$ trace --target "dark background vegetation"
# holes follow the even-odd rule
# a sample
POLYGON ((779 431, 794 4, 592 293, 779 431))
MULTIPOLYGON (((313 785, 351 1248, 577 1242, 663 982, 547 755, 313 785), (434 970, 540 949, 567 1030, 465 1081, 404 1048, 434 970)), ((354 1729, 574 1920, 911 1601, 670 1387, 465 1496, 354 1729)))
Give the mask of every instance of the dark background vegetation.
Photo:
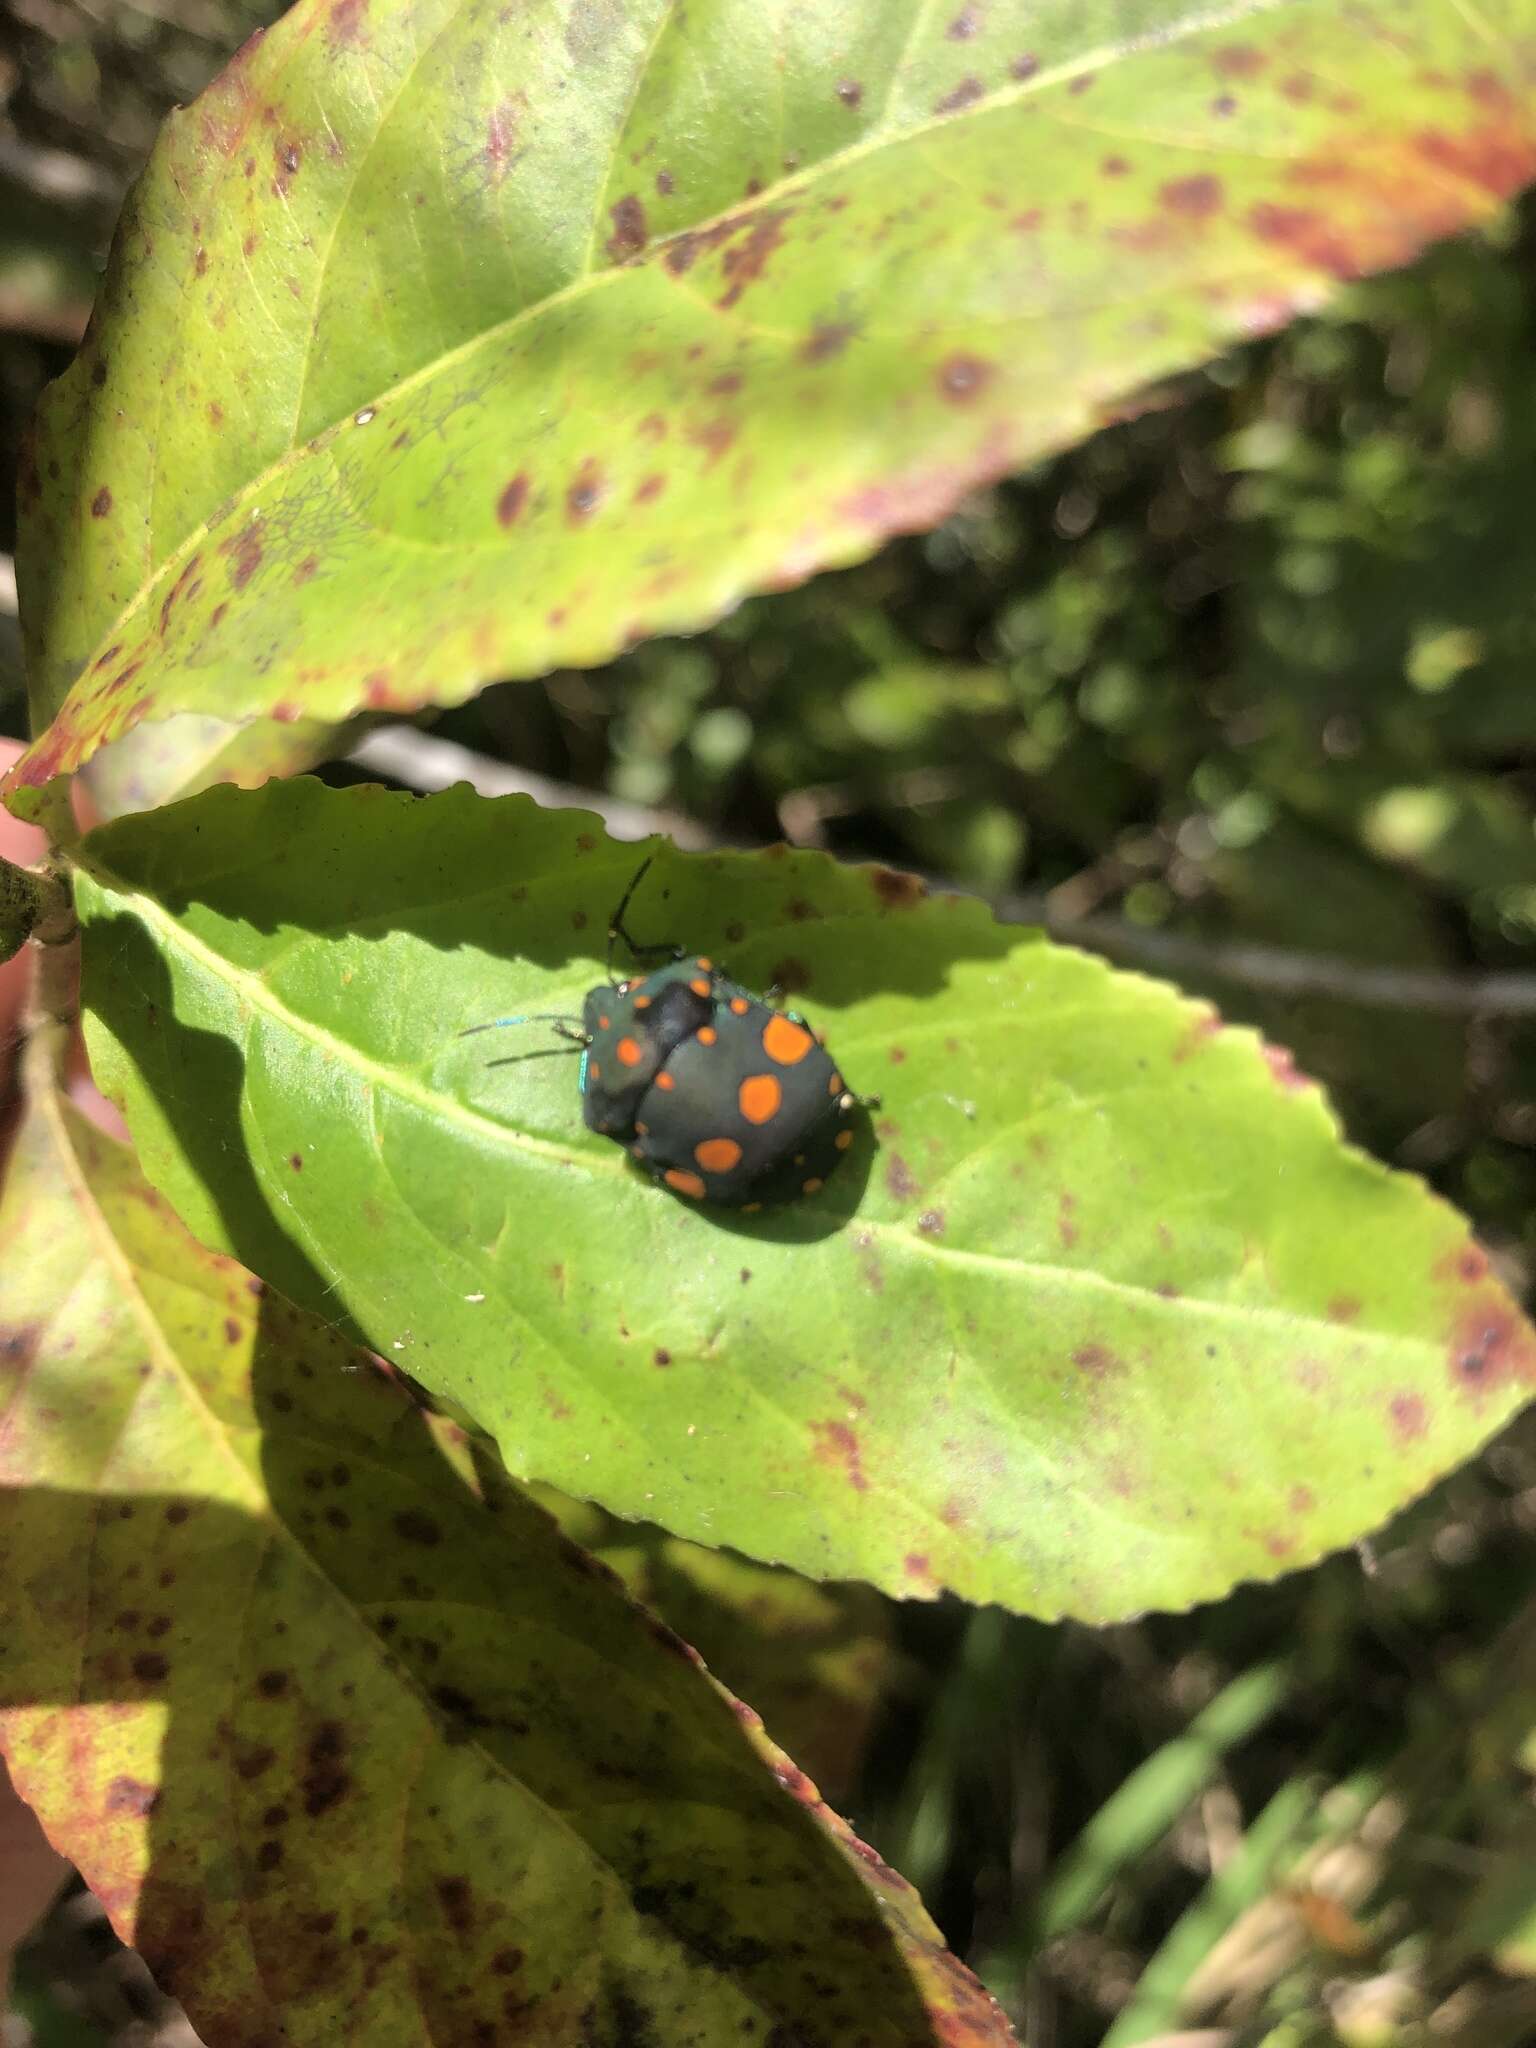
MULTIPOLYGON (((908 864, 1094 934, 1132 965, 1178 960, 1179 978, 1295 1049, 1362 1146, 1425 1175, 1469 1214, 1515 1288, 1527 1295, 1536 1242, 1536 471, 1536 231, 1523 215, 1342 296, 1328 315, 1217 361, 1079 449, 969 503, 940 530, 798 592, 750 603, 708 635, 644 646, 609 669, 492 689, 437 728, 481 752, 578 786, 690 817, 742 844, 781 836, 908 864)), ((895 1644, 867 1748, 834 1794, 862 1832, 919 1884, 950 1941, 983 1973, 1040 2048, 1129 2042, 1196 2025, 1215 2043, 1442 2043, 1479 2048, 1536 2041, 1536 1432, 1521 1426, 1358 1554, 1199 1612, 1096 1633, 941 1607, 882 1612, 895 1644)), ((170 103, 188 99, 262 14, 233 0, 5 0, 0 16, 0 555, 12 554, 17 441, 40 385, 65 367, 89 306, 120 197, 170 103)), ((60 1904, 20 1963, 10 2030, 44 2044, 190 2039, 79 1897, 60 1904)), ((0 561, 0 730, 21 734, 25 718, 8 560, 0 561)), ((752 1698, 751 1657, 722 1640, 711 1661, 752 1698)))

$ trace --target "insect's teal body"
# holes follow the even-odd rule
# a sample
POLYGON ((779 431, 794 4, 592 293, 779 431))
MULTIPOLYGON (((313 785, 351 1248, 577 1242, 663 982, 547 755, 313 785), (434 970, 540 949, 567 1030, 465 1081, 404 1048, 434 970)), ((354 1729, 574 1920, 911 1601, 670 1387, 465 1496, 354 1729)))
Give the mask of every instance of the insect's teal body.
POLYGON ((582 1080, 583 1113, 589 1128, 622 1141, 653 1176, 687 1198, 732 1206, 786 1202, 818 1191, 852 1142, 858 1098, 847 1090, 831 1056, 797 1015, 773 1008, 722 974, 705 958, 675 962, 642 977, 591 990, 584 1003, 583 1024, 589 1040, 582 1080))

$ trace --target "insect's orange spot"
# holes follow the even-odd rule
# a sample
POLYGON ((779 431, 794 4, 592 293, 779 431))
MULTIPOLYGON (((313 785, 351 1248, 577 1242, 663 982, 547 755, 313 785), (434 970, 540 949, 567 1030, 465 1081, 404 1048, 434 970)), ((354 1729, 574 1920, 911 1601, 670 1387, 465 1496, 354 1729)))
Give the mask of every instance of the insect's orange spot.
POLYGON ((713 1027, 707 1025, 700 1028, 696 1035, 699 1042, 704 1045, 711 1046, 717 1042, 717 1034, 713 1027))
POLYGON ((854 1135, 853 1130, 845 1128, 837 1133, 834 1140, 835 1147, 840 1151, 844 1151, 852 1144, 854 1135))
POLYGON ((742 1082, 738 1090, 738 1106, 745 1120, 755 1125, 767 1124, 779 1110, 782 1100, 782 1090, 776 1078, 770 1075, 752 1075, 742 1082))
POLYGON ((829 1080, 828 1087, 828 1094, 835 1096, 841 1092, 843 1085, 842 1079, 839 1073, 834 1071, 829 1080))
POLYGON ((755 1214, 761 1212, 763 1205, 760 1201, 742 1205, 741 1214, 755 1214))
POLYGON ((785 1016, 776 1014, 770 1020, 763 1031, 763 1046, 769 1057, 779 1064, 792 1065, 804 1058, 813 1048, 814 1040, 806 1029, 785 1016))
POLYGON ((815 1194, 823 1189, 824 1181, 818 1177, 810 1177, 802 1185, 802 1192, 807 1195, 815 1194))
POLYGON ((637 1135, 644 1136, 649 1134, 649 1127, 643 1122, 637 1120, 634 1127, 637 1135))
POLYGON ((611 1027, 611 1019, 605 1015, 601 1015, 598 1020, 600 1030, 607 1032, 611 1027))
POLYGON ((739 996, 731 999, 729 1006, 732 1012, 739 1016, 747 1014, 751 1006, 746 998, 739 996))
POLYGON ((642 995, 635 998, 634 1007, 637 1012, 642 1011, 650 1007, 652 1001, 651 997, 642 995))
POLYGON ((696 964, 699 969, 706 973, 712 971, 713 964, 711 960, 702 956, 697 959, 696 964))
POLYGON ((632 1067, 640 1063, 643 1057, 642 1049, 638 1041, 632 1037, 626 1035, 619 1040, 615 1049, 618 1058, 623 1065, 632 1067))
POLYGON ((601 1079, 601 1068, 597 1061, 593 1060, 589 1062, 588 1073, 590 1079, 596 1081, 601 1079))
POLYGON ((707 998, 711 993, 711 985, 707 978, 695 978, 689 982, 690 989, 697 995, 707 998))
POLYGON ((664 1071, 657 1074, 654 1085, 659 1089, 670 1092, 674 1088, 675 1083, 671 1075, 664 1071))
POLYGON ((666 1183, 680 1193, 694 1199, 702 1199, 706 1193, 705 1184, 697 1174, 677 1169, 667 1169, 663 1177, 666 1183))
POLYGON ((708 1172, 725 1173, 730 1171, 741 1161, 742 1147, 734 1140, 722 1137, 704 1141, 694 1147, 694 1157, 698 1164, 708 1172))

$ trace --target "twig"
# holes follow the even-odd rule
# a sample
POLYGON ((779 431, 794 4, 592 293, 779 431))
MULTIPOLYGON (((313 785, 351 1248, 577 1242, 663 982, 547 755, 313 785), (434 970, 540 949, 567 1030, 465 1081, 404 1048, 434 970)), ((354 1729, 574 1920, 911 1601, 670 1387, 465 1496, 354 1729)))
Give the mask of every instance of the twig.
MULTIPOLYGON (((1454 1016, 1536 1016, 1536 973, 1460 975, 1429 970, 1366 965, 1344 957, 1153 929, 1107 915, 1064 915, 1047 892, 1009 894, 991 905, 1001 922, 1044 927, 1056 938, 1160 975, 1216 980, 1289 998, 1320 997, 1367 1007, 1454 1016)), ((440 790, 463 780, 485 795, 528 794, 549 808, 584 808, 598 813, 615 837, 631 841, 662 832, 681 847, 700 851, 725 843, 699 821, 549 780, 401 724, 375 730, 351 749, 347 759, 413 789, 440 790)), ((924 876, 934 888, 952 890, 956 886, 942 878, 924 876)))
POLYGON ((407 725, 381 726, 358 741, 345 756, 348 761, 421 791, 438 791, 466 782, 483 796, 524 794, 550 809, 580 808, 596 812, 614 838, 634 842, 656 833, 668 835, 678 846, 698 851, 720 844, 704 825, 681 814, 652 809, 601 793, 577 788, 501 762, 407 725))

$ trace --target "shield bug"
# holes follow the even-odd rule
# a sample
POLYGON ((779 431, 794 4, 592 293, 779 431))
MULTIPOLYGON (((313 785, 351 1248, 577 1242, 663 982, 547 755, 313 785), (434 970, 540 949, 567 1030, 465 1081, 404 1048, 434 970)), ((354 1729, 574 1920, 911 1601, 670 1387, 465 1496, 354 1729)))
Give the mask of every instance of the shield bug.
POLYGON ((607 979, 587 992, 580 1018, 545 1012, 499 1019, 470 1031, 547 1020, 583 1055, 578 1080, 586 1126, 624 1145, 653 1178, 688 1200, 755 1210, 817 1194, 855 1139, 855 1112, 875 1102, 850 1090, 829 1051, 804 1018, 739 985, 705 956, 690 956, 675 944, 637 942, 624 923, 629 906, 652 861, 648 856, 634 875, 608 925, 607 979), (613 953, 621 939, 640 972, 616 978, 613 953))

